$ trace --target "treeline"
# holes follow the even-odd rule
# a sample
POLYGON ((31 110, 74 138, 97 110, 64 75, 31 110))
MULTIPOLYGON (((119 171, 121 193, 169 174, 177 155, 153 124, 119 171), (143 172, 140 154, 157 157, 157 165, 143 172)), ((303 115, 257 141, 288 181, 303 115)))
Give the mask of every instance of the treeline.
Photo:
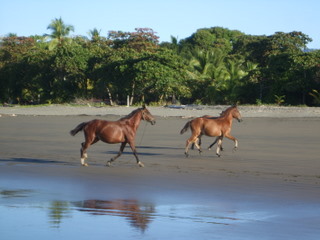
POLYGON ((133 32, 110 31, 107 37, 103 37, 97 29, 90 30, 90 38, 82 36, 70 37, 70 33, 74 30, 73 26, 64 24, 61 18, 52 21, 48 27, 52 34, 42 36, 18 36, 11 34, 0 39, 0 102, 25 104, 36 103, 59 103, 70 102, 76 99, 101 99, 111 104, 125 104, 128 96, 131 104, 143 102, 165 103, 172 102, 207 104, 229 104, 233 103, 250 104, 274 103, 292 105, 316 105, 320 103, 320 51, 306 51, 307 44, 312 41, 308 36, 300 32, 292 32, 288 33, 278 32, 270 36, 258 36, 246 35, 239 31, 218 27, 199 29, 189 37, 179 40, 171 36, 171 42, 159 42, 158 37, 152 29, 138 28, 133 32))

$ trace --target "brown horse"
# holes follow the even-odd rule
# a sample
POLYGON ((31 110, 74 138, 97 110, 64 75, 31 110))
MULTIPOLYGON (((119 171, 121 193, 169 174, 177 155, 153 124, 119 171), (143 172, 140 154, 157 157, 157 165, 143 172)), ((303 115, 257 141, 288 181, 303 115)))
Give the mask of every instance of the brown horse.
POLYGON ((74 129, 69 132, 72 136, 76 135, 80 131, 84 130, 85 141, 81 145, 81 162, 82 166, 89 166, 85 161, 87 155, 86 151, 89 146, 99 141, 100 140, 106 143, 114 144, 117 143, 121 143, 120 149, 117 155, 107 162, 107 166, 111 166, 111 163, 121 156, 126 145, 128 143, 130 146, 136 159, 137 163, 140 167, 144 166, 142 162, 138 158, 136 149, 135 144, 135 136, 141 120, 149 121, 153 126, 155 123, 155 119, 144 105, 142 108, 139 108, 133 111, 127 116, 122 118, 117 121, 112 121, 100 120, 96 119, 88 122, 84 122, 80 124, 74 129))
POLYGON ((241 115, 236 106, 231 106, 222 113, 220 117, 216 117, 210 118, 202 117, 196 118, 186 123, 182 130, 181 129, 180 134, 182 134, 190 128, 192 132, 192 136, 186 141, 185 155, 188 156, 188 151, 190 144, 194 143, 198 149, 201 154, 201 148, 198 144, 198 139, 203 135, 214 137, 217 137, 216 141, 218 142, 217 151, 216 149, 216 153, 220 158, 220 153, 222 141, 223 137, 227 137, 235 142, 235 146, 234 149, 237 149, 238 145, 237 139, 230 134, 232 125, 232 119, 235 118, 240 122, 241 120, 242 122, 241 115))
MULTIPOLYGON (((216 119, 220 117, 223 117, 226 113, 226 111, 222 111, 224 112, 221 112, 219 117, 217 117, 209 115, 203 115, 202 118, 205 118, 216 119)), ((214 145, 215 145, 219 138, 220 137, 216 137, 215 141, 208 147, 208 151, 209 149, 210 151, 213 146, 214 145)), ((198 138, 198 144, 201 148, 202 141, 201 140, 201 134, 198 138)), ((191 149, 193 150, 194 148, 195 143, 192 143, 191 149)), ((223 151, 222 144, 220 148, 221 150, 222 151, 223 151)))

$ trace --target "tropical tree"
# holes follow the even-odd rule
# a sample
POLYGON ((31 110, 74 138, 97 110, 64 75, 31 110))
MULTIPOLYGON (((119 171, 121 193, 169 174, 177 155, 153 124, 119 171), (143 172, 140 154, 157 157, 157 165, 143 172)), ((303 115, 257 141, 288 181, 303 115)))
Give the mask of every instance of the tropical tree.
POLYGON ((25 98, 24 94, 28 84, 27 74, 29 70, 28 63, 27 65, 28 54, 35 51, 35 43, 34 39, 27 37, 21 37, 11 36, 2 39, 1 43, 0 60, 0 97, 2 101, 16 102, 23 103, 25 98))
POLYGON ((93 28, 95 29, 89 31, 89 35, 90 35, 92 41, 95 42, 99 42, 97 41, 101 40, 101 36, 100 34, 101 30, 97 30, 97 28, 93 28))
POLYGON ((47 28, 48 29, 52 31, 52 33, 48 35, 47 36, 51 38, 51 40, 49 44, 49 49, 51 50, 57 47, 57 46, 61 46, 66 43, 70 43, 71 42, 71 38, 67 38, 70 33, 74 31, 74 27, 71 25, 69 25, 65 24, 61 18, 61 16, 59 19, 55 18, 55 19, 51 21, 47 28))
POLYGON ((185 81, 186 79, 186 69, 183 60, 172 51, 163 49, 159 49, 154 53, 150 53, 145 55, 133 64, 133 70, 134 74, 133 81, 136 89, 135 91, 137 96, 141 98, 142 101, 157 101, 162 102, 170 98, 171 100, 182 97, 190 96, 189 91, 186 87, 185 81))
POLYGON ((91 55, 88 48, 84 47, 81 43, 82 43, 80 38, 78 41, 74 40, 71 44, 62 46, 55 50, 55 52, 51 66, 50 65, 51 69, 53 78, 53 98, 56 102, 60 102, 69 101, 77 97, 87 98, 88 90, 89 83, 87 75, 88 65, 89 59, 91 55))

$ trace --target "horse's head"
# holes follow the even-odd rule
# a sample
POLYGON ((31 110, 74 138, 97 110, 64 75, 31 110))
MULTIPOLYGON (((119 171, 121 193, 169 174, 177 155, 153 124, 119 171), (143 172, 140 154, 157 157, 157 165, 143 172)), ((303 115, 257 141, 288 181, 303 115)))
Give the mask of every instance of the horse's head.
POLYGON ((156 121, 152 114, 149 111, 144 104, 141 111, 142 113, 142 119, 149 122, 153 125, 157 122, 156 121))
POLYGON ((238 120, 238 122, 241 122, 242 120, 241 114, 240 113, 237 107, 238 106, 233 106, 232 113, 232 117, 238 120))

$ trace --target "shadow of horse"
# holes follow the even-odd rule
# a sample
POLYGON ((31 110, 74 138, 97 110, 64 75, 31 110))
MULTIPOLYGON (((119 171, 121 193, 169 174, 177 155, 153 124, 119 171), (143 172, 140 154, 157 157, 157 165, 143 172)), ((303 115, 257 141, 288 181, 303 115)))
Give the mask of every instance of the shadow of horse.
POLYGON ((62 164, 68 163, 68 162, 53 160, 48 159, 44 159, 26 158, 13 158, 9 159, 0 159, 0 162, 7 163, 28 163, 41 164, 64 163, 62 164))
MULTIPOLYGON (((183 148, 171 147, 161 147, 155 146, 157 147, 151 146, 140 146, 136 148, 139 149, 144 149, 149 150, 147 149, 156 150, 180 150, 183 148)), ((150 156, 159 156, 167 154, 168 153, 152 153, 139 151, 139 155, 150 156)), ((109 154, 115 154, 118 152, 116 151, 107 151, 104 153, 109 154)), ((129 151, 125 151, 121 154, 128 155, 133 154, 129 151)), ((129 148, 124 148, 127 149, 129 150, 129 148)))

